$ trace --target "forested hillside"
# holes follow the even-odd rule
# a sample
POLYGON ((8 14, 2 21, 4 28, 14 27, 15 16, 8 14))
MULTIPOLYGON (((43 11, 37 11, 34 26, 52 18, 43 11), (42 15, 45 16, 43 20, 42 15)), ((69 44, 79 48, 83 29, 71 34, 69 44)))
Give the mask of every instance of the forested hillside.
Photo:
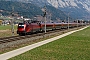
MULTIPOLYGON (((28 4, 24 3, 17 2, 5 1, 0 1, 0 10, 5 10, 6 11, 13 12, 11 11, 18 12, 20 14, 18 15, 23 15, 25 17, 32 17, 36 15, 41 15, 42 13, 41 9, 39 7, 29 3, 28 4)), ((9 14, 6 12, 4 12, 4 15, 9 14)))
MULTIPOLYGON (((26 17, 31 18, 37 15, 42 15, 43 16, 42 8, 44 7, 39 7, 33 4, 29 3, 16 2, 8 1, 0 1, 0 10, 4 10, 4 11, 2 14, 5 15, 10 15, 10 13, 5 12, 6 11, 12 12, 12 11, 16 12, 21 16, 22 16, 26 17)), ((55 8, 51 6, 46 6, 47 10, 47 13, 51 13, 52 20, 54 20, 58 18, 62 19, 62 20, 66 19, 64 18, 67 17, 63 12, 58 9, 55 8)))

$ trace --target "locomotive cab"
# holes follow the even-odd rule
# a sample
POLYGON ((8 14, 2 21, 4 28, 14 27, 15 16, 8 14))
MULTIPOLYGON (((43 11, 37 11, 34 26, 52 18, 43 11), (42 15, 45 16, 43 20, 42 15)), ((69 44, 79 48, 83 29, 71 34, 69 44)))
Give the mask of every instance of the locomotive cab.
POLYGON ((25 34, 26 32, 25 33, 26 24, 22 23, 19 23, 18 25, 17 34, 21 35, 19 34, 25 34))

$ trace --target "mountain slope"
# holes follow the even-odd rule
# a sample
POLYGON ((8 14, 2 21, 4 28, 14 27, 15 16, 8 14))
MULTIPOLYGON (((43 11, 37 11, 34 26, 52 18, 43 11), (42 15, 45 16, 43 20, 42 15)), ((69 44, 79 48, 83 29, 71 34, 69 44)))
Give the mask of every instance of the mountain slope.
MULTIPOLYGON (((87 16, 89 16, 90 15, 90 0, 17 0, 21 2, 26 2, 26 3, 33 3, 33 4, 36 4, 40 6, 42 6, 45 5, 45 2, 47 5, 54 6, 56 8, 59 9, 65 12, 65 13, 67 13, 67 14, 70 13, 71 16, 75 18, 87 18, 87 16), (71 12, 72 11, 72 12, 71 12)), ((14 1, 14 0, 13 0, 14 1)), ((16 1, 16 0, 15 1, 16 1)))
MULTIPOLYGON (((41 5, 40 4, 42 5, 43 3, 46 4, 44 3, 49 4, 50 4, 55 7, 57 8, 62 7, 63 8, 68 7, 72 7, 83 8, 90 12, 90 0, 9 0, 10 1, 21 1, 22 2, 33 3, 41 5)), ((8 1, 8 0, 7 0, 7 1, 8 1)))
MULTIPOLYGON (((14 12, 20 13, 18 14, 25 17, 27 17, 32 18, 38 15, 44 16, 43 15, 43 13, 42 8, 39 7, 33 4, 29 3, 16 2, 8 1, 0 1, 0 7, 1 5, 0 10, 4 10, 7 11, 12 12, 13 8, 11 7, 14 7, 14 12)), ((60 18, 62 20, 66 19, 64 18, 67 17, 61 10, 54 8, 56 7, 50 6, 47 5, 47 13, 52 15, 51 18, 52 16, 52 20, 57 20, 55 19, 60 18)), ((2 13, 4 15, 11 15, 9 14, 6 12, 2 13)))
MULTIPOLYGON (((73 18, 87 18, 87 15, 90 15, 90 0, 47 0, 47 2, 42 2, 52 6, 51 5, 54 6, 55 8, 59 9, 65 12, 66 13, 68 14, 69 13, 73 18), (48 3, 47 3, 48 2, 48 3)), ((41 3, 42 1, 41 0, 36 0, 41 3)), ((35 1, 34 4, 36 1, 35 0, 32 0, 35 1)), ((30 1, 30 0, 27 0, 30 1)))
MULTIPOLYGON (((0 1, 0 7, 1 5, 0 10, 4 10, 7 11, 12 12, 14 6, 14 12, 18 12, 20 14, 18 15, 23 15, 25 17, 33 17, 37 15, 41 15, 42 13, 42 11, 39 7, 29 3, 30 4, 17 2, 5 1, 0 1)), ((9 14, 7 12, 4 12, 4 14, 6 13, 9 14)))

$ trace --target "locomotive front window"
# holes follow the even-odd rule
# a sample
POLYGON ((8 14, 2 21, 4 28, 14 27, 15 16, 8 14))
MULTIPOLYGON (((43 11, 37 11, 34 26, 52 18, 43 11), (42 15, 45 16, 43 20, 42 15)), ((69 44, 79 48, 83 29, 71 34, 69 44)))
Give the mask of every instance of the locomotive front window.
POLYGON ((18 28, 24 28, 24 24, 23 23, 19 23, 18 28))
POLYGON ((18 25, 19 28, 24 28, 24 25, 18 25))

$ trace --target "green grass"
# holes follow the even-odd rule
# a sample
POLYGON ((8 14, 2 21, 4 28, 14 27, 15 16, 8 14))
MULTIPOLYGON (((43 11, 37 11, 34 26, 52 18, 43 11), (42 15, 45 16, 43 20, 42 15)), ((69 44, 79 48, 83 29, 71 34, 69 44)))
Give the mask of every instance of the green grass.
MULTIPOLYGON (((11 30, 11 25, 5 25, 7 26, 0 25, 0 30, 11 30)), ((14 29, 18 28, 16 27, 18 26, 14 26, 14 29)))
POLYGON ((90 27, 82 31, 77 32, 63 38, 59 39, 55 41, 42 46, 31 50, 25 53, 10 59, 8 60, 90 60, 90 27))
MULTIPOLYGON (((7 37, 12 36, 11 27, 11 25, 8 25, 4 26, 0 25, 0 38, 3 37, 7 37)), ((17 30, 17 26, 14 26, 14 35, 17 35, 16 30, 17 30)))

